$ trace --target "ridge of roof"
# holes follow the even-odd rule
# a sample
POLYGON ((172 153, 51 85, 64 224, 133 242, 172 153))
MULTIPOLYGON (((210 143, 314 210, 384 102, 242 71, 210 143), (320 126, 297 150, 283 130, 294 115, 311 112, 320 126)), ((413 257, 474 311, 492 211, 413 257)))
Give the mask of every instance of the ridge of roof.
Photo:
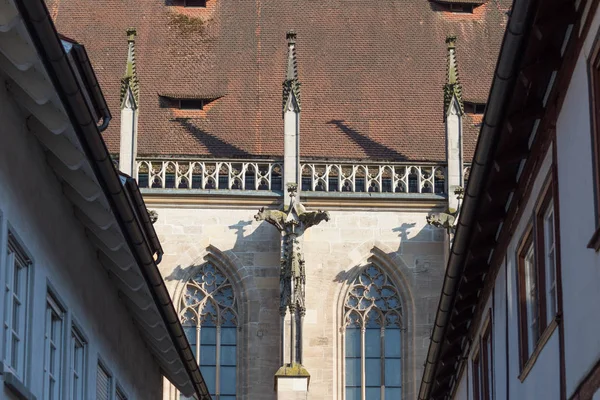
POLYGON ((296 34, 292 29, 286 33, 286 38, 288 42, 288 53, 287 62, 286 77, 283 83, 283 89, 282 112, 285 113, 286 109, 291 108, 294 112, 301 112, 300 89, 301 84, 298 79, 297 61, 295 48, 296 38, 296 34))
POLYGON ((448 114, 453 98, 456 98, 460 108, 461 115, 464 114, 464 105, 462 95, 462 88, 459 77, 456 55, 456 45, 457 37, 454 35, 448 35, 446 39, 448 52, 447 57, 447 81, 444 87, 444 121, 448 114))
POLYGON ((137 75, 135 55, 135 37, 137 33, 135 28, 128 28, 126 31, 128 38, 128 50, 125 73, 121 80, 120 101, 121 108, 124 108, 128 92, 131 91, 136 105, 139 104, 139 83, 137 75))

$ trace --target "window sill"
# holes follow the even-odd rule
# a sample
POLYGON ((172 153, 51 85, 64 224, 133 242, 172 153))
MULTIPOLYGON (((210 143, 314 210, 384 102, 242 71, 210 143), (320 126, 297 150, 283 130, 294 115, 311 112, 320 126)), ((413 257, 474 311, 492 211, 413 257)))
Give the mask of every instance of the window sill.
POLYGON ((592 237, 587 245, 587 248, 594 249, 597 253, 600 249, 600 227, 598 228, 597 228, 592 237))
POLYGON ((557 315, 548 325, 543 332, 540 337, 536 345, 534 350, 529 358, 525 363, 522 368, 521 372, 518 378, 520 382, 524 382, 530 372, 535 364, 541 352, 552 335, 560 322, 560 315, 557 315))
POLYGON ((36 396, 32 393, 18 377, 4 364, 0 363, 2 370, 2 376, 4 381, 4 385, 20 400, 37 400, 36 396))

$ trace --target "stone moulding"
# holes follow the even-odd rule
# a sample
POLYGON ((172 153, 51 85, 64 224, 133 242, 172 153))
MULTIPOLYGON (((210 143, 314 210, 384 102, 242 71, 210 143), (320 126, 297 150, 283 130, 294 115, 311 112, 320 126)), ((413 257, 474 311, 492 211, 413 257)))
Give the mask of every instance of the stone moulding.
MULTIPOLYGON (((174 192, 181 193, 192 190, 243 191, 283 191, 283 162, 270 160, 243 160, 138 159, 135 175, 141 188, 154 189, 167 189, 174 192)), ((446 166, 442 164, 396 163, 329 163, 309 162, 301 164, 302 180, 300 188, 302 192, 359 193, 428 194, 446 195, 446 166)), ((464 172, 468 177, 468 166, 464 172)))

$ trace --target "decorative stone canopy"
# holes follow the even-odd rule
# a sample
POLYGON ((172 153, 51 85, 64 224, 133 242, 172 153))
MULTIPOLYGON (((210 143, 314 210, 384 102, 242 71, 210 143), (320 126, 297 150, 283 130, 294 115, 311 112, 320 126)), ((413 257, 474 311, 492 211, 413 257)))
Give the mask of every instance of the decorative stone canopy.
POLYGON ((454 35, 448 35, 446 41, 448 50, 447 59, 447 81, 444 87, 444 121, 451 110, 451 105, 454 98, 455 98, 459 105, 460 111, 460 115, 464 115, 464 108, 462 96, 462 87, 460 83, 456 57, 456 43, 457 37, 454 35))
POLYGON ((125 73, 121 80, 120 99, 121 108, 123 108, 127 101, 127 94, 131 92, 136 105, 139 103, 139 85, 136 68, 135 51, 135 44, 136 28, 128 28, 126 31, 128 38, 128 52, 125 73))

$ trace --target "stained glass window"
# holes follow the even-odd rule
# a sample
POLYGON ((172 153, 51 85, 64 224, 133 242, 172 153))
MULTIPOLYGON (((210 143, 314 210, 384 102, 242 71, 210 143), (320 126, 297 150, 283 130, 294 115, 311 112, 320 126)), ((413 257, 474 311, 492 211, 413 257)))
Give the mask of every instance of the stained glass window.
POLYGON ((375 265, 369 265, 354 282, 346 299, 345 306, 345 400, 401 400, 401 322, 402 310, 400 297, 396 288, 387 275, 375 265))
MULTIPOLYGON (((205 263, 185 285, 180 307, 180 317, 189 342, 193 349, 198 363, 209 390, 212 396, 221 400, 236 400, 237 350, 237 327, 238 323, 237 304, 233 288, 229 280, 217 267, 210 263, 205 263)), ((187 399, 182 395, 180 399, 187 399)))

